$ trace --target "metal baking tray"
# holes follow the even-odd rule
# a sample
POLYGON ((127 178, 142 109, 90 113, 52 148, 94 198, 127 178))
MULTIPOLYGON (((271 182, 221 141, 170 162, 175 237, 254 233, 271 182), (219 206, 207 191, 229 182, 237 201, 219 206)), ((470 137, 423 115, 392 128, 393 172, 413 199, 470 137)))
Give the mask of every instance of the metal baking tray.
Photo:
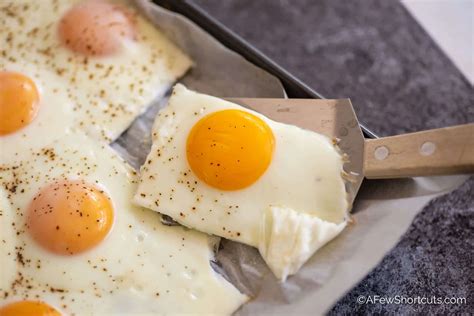
MULTIPOLYGON (((307 98, 324 99, 322 95, 312 89, 300 80, 280 66, 253 46, 212 17, 198 6, 192 2, 187 0, 153 0, 154 3, 174 12, 181 14, 194 22, 228 48, 234 51, 255 65, 270 73, 279 79, 282 83, 289 98, 307 98)), ((364 135, 367 138, 376 138, 377 136, 365 126, 360 125, 364 135)))

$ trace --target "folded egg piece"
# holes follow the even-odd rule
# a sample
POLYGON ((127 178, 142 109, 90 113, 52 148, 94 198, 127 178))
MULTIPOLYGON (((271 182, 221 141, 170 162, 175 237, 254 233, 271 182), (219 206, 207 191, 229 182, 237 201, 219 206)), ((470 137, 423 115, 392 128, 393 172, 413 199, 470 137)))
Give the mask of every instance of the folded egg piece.
POLYGON ((13 315, 36 315, 48 310, 53 315, 113 315, 120 314, 139 315, 184 314, 231 314, 248 298, 212 269, 213 250, 218 239, 183 227, 171 227, 162 225, 158 214, 133 205, 131 200, 138 181, 137 175, 106 143, 93 140, 81 133, 71 133, 41 148, 27 150, 0 163, 0 261, 1 270, 0 279, 0 314, 13 315))
POLYGON ((136 204, 170 216, 185 226, 257 247, 273 272, 281 280, 296 272, 307 259, 318 249, 337 235, 346 226, 348 205, 343 175, 343 156, 328 137, 293 126, 275 122, 260 114, 225 100, 191 91, 179 83, 174 88, 168 104, 157 116, 152 132, 153 145, 147 159, 141 168, 140 182, 133 200, 136 204))

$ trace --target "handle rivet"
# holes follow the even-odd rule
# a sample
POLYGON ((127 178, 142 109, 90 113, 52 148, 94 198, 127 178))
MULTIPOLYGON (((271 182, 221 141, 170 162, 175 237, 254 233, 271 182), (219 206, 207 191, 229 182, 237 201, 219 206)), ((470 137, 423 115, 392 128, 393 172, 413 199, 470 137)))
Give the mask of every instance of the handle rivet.
POLYGON ((436 146, 433 142, 427 141, 428 142, 424 142, 420 147, 420 154, 424 156, 428 156, 432 155, 435 151, 436 150, 436 146))
POLYGON ((389 149, 385 146, 380 146, 375 149, 374 154, 375 159, 379 160, 383 160, 387 158, 389 154, 389 149))

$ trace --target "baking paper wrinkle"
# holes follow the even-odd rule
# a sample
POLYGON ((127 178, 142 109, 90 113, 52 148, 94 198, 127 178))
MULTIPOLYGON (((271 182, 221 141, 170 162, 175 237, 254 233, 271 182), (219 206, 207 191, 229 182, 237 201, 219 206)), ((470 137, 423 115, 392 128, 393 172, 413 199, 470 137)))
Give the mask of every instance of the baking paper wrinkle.
MULTIPOLYGON (((349 223, 339 235, 317 251, 298 272, 282 283, 277 280, 255 248, 223 239, 216 257, 230 281, 245 294, 252 296, 253 300, 241 307, 235 314, 240 315, 318 315, 324 313, 378 264, 408 228, 416 214, 432 199, 454 189, 466 180, 468 176, 449 176, 398 180, 365 180, 354 205, 353 216, 355 223, 349 223)), ((146 16, 195 61, 195 66, 181 81, 191 89, 220 97, 284 97, 285 93, 278 79, 252 65, 240 56, 226 48, 186 18, 161 8, 145 0, 134 0, 138 7, 146 16)), ((148 111, 136 120, 131 126, 112 146, 138 170, 143 163, 151 147, 151 128, 157 112, 166 104, 167 98, 155 101, 148 111)))

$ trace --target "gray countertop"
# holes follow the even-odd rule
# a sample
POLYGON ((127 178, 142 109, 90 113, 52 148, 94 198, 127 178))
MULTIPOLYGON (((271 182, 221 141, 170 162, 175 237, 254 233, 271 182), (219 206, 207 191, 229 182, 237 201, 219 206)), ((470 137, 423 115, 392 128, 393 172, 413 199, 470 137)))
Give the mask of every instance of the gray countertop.
MULTIPOLYGON (((372 0, 349 1, 345 0, 225 0, 194 0, 223 23, 327 98, 351 98, 361 122, 381 136, 474 122, 474 89, 399 2, 372 0)), ((374 313, 431 314, 457 314, 474 310, 474 177, 455 191, 432 201, 415 219, 410 228, 392 251, 388 253, 379 265, 333 307, 330 314, 374 313), (386 305, 376 304, 360 305, 355 301, 359 295, 467 297, 467 305, 386 305)))

